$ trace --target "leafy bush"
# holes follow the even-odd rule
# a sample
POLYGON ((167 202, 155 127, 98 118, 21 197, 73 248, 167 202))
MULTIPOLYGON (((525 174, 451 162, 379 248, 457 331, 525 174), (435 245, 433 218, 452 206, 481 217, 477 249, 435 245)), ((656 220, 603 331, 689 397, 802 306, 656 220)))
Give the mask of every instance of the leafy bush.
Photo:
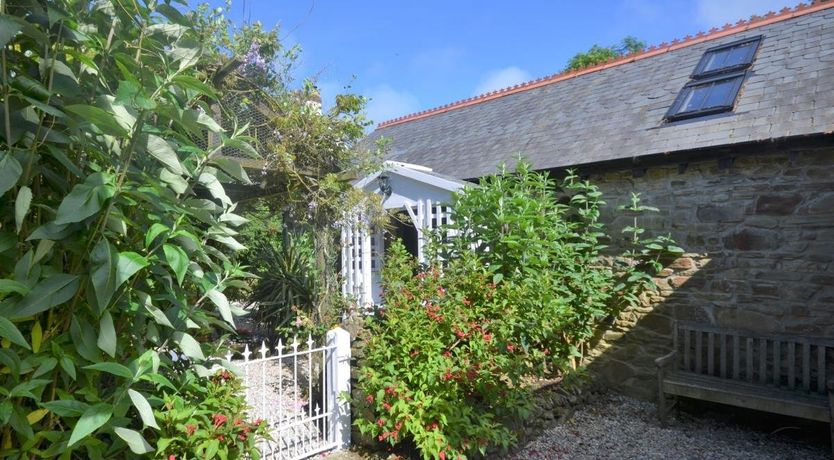
POLYGON ((619 45, 604 47, 594 44, 588 51, 578 53, 571 58, 568 63, 565 70, 579 70, 609 61, 624 55, 636 53, 643 51, 646 47, 646 43, 632 36, 628 36, 623 39, 619 45))
MULTIPOLYGON (((457 458, 495 446, 506 447, 515 440, 509 424, 527 415, 530 399, 523 379, 543 374, 548 363, 567 370, 576 364, 581 346, 591 339, 600 320, 640 301, 641 295, 654 287, 650 273, 658 268, 662 253, 681 251, 667 238, 640 238, 642 231, 634 225, 626 249, 620 256, 603 254, 608 238, 599 219, 601 193, 592 185, 571 174, 557 184, 544 174, 531 172, 529 164, 522 162, 515 173, 503 173, 485 178, 480 187, 467 189, 454 196, 455 223, 434 238, 435 261, 445 260, 449 263, 418 267, 398 244, 391 251, 382 272, 386 306, 380 318, 369 321, 370 332, 358 384, 366 399, 358 403, 360 416, 356 423, 362 432, 392 445, 405 441, 414 443, 424 458, 457 458)), ((629 207, 640 210, 639 198, 629 207)))
POLYGON ((245 401, 241 395, 243 390, 239 379, 227 370, 219 371, 209 378, 199 377, 189 369, 178 387, 166 380, 163 384, 163 394, 160 406, 154 413, 160 427, 156 450, 157 455, 167 459, 173 456, 177 458, 246 458, 245 453, 255 459, 259 458, 256 442, 268 436, 267 424, 264 420, 247 421, 245 401))
POLYGON ((398 243, 391 247, 384 269, 385 308, 380 319, 372 322, 359 384, 365 395, 357 422, 361 432, 393 445, 407 439, 414 442, 425 458, 455 458, 470 451, 496 445, 507 446, 515 439, 513 433, 500 422, 524 416, 528 410, 527 391, 520 379, 531 372, 529 354, 543 355, 541 351, 528 348, 517 340, 524 325, 519 319, 516 304, 508 301, 523 293, 509 283, 492 284, 493 274, 472 254, 465 254, 445 267, 441 277, 438 267, 412 275, 417 266, 403 246, 398 243))
POLYGON ((240 248, 234 227, 242 222, 222 184, 249 179, 237 163, 217 155, 225 147, 254 152, 240 132, 223 130, 211 116, 217 95, 210 70, 217 67, 189 18, 166 2, 43 2, 26 0, 0 6, 2 74, 0 120, 0 336, 4 337, 0 355, 0 425, 4 426, 0 456, 7 458, 61 457, 119 458, 152 452, 159 423, 152 410, 164 375, 176 386, 183 375, 167 353, 172 350, 191 359, 192 371, 207 376, 212 350, 204 341, 213 334, 233 330, 235 312, 222 292, 241 283, 242 272, 229 255, 240 248), (205 146, 206 133, 219 143, 205 146))

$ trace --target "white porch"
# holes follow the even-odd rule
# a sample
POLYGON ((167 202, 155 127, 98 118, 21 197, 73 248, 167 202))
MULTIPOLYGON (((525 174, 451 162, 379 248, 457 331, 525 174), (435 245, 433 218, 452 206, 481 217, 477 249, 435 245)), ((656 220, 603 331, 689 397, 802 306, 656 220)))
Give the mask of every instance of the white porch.
POLYGON ((368 176, 356 182, 353 186, 382 197, 383 208, 391 214, 401 212, 407 222, 398 226, 393 235, 382 229, 367 225, 362 215, 354 215, 341 230, 341 270, 343 295, 355 298, 359 306, 367 307, 381 302, 380 275, 387 243, 393 236, 403 238, 407 246, 421 263, 425 261, 426 235, 433 230, 452 221, 452 211, 448 204, 452 193, 470 184, 434 173, 431 169, 417 165, 388 161, 382 171, 368 176))

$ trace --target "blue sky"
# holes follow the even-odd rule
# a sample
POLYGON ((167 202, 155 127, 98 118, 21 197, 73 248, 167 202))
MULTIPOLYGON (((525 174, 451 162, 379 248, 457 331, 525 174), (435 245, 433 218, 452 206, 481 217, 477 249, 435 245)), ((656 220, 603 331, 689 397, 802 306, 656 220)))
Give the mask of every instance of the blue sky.
MULTIPOLYGON (((571 56, 596 44, 613 45, 629 34, 651 45, 678 38, 743 18, 794 5, 791 0, 597 0, 572 1, 424 0, 419 1, 329 0, 232 0, 231 18, 236 21, 261 21, 265 26, 280 25, 285 43, 300 45, 303 51, 294 75, 313 78, 321 90, 326 105, 347 86, 354 92, 370 98, 366 113, 376 123, 531 79, 559 72, 571 56)), ((223 0, 210 0, 213 5, 223 5, 223 0)))

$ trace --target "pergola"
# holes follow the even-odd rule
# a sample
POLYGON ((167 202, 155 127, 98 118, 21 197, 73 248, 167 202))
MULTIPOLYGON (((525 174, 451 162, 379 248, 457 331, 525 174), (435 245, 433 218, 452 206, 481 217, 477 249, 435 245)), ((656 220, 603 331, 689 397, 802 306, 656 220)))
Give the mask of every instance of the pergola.
MULTIPOLYGON (((399 235, 421 263, 426 261, 425 246, 427 233, 452 221, 452 210, 448 203, 453 192, 473 184, 453 178, 433 173, 431 169, 418 165, 388 161, 382 170, 358 180, 353 187, 381 196, 383 208, 390 213, 404 215, 407 221, 400 226, 399 235)), ((341 231, 341 257, 342 291, 345 296, 354 298, 359 305, 365 307, 381 303, 380 273, 386 248, 386 237, 391 231, 371 225, 360 212, 349 216, 341 231)))

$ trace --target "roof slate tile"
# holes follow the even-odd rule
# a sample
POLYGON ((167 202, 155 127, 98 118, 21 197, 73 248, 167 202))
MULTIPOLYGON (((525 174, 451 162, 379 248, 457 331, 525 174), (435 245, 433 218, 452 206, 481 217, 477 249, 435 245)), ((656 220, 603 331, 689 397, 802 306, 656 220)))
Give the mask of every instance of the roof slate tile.
POLYGON ((369 141, 382 136, 392 138, 390 159, 428 166, 441 173, 461 178, 474 178, 493 172, 500 162, 510 162, 518 154, 525 155, 540 169, 572 166, 674 151, 824 132, 834 125, 834 7, 695 44, 635 61, 490 99, 381 127, 369 136, 369 141), (739 95, 735 112, 666 124, 663 117, 706 49, 743 38, 763 35, 761 47, 739 95))

